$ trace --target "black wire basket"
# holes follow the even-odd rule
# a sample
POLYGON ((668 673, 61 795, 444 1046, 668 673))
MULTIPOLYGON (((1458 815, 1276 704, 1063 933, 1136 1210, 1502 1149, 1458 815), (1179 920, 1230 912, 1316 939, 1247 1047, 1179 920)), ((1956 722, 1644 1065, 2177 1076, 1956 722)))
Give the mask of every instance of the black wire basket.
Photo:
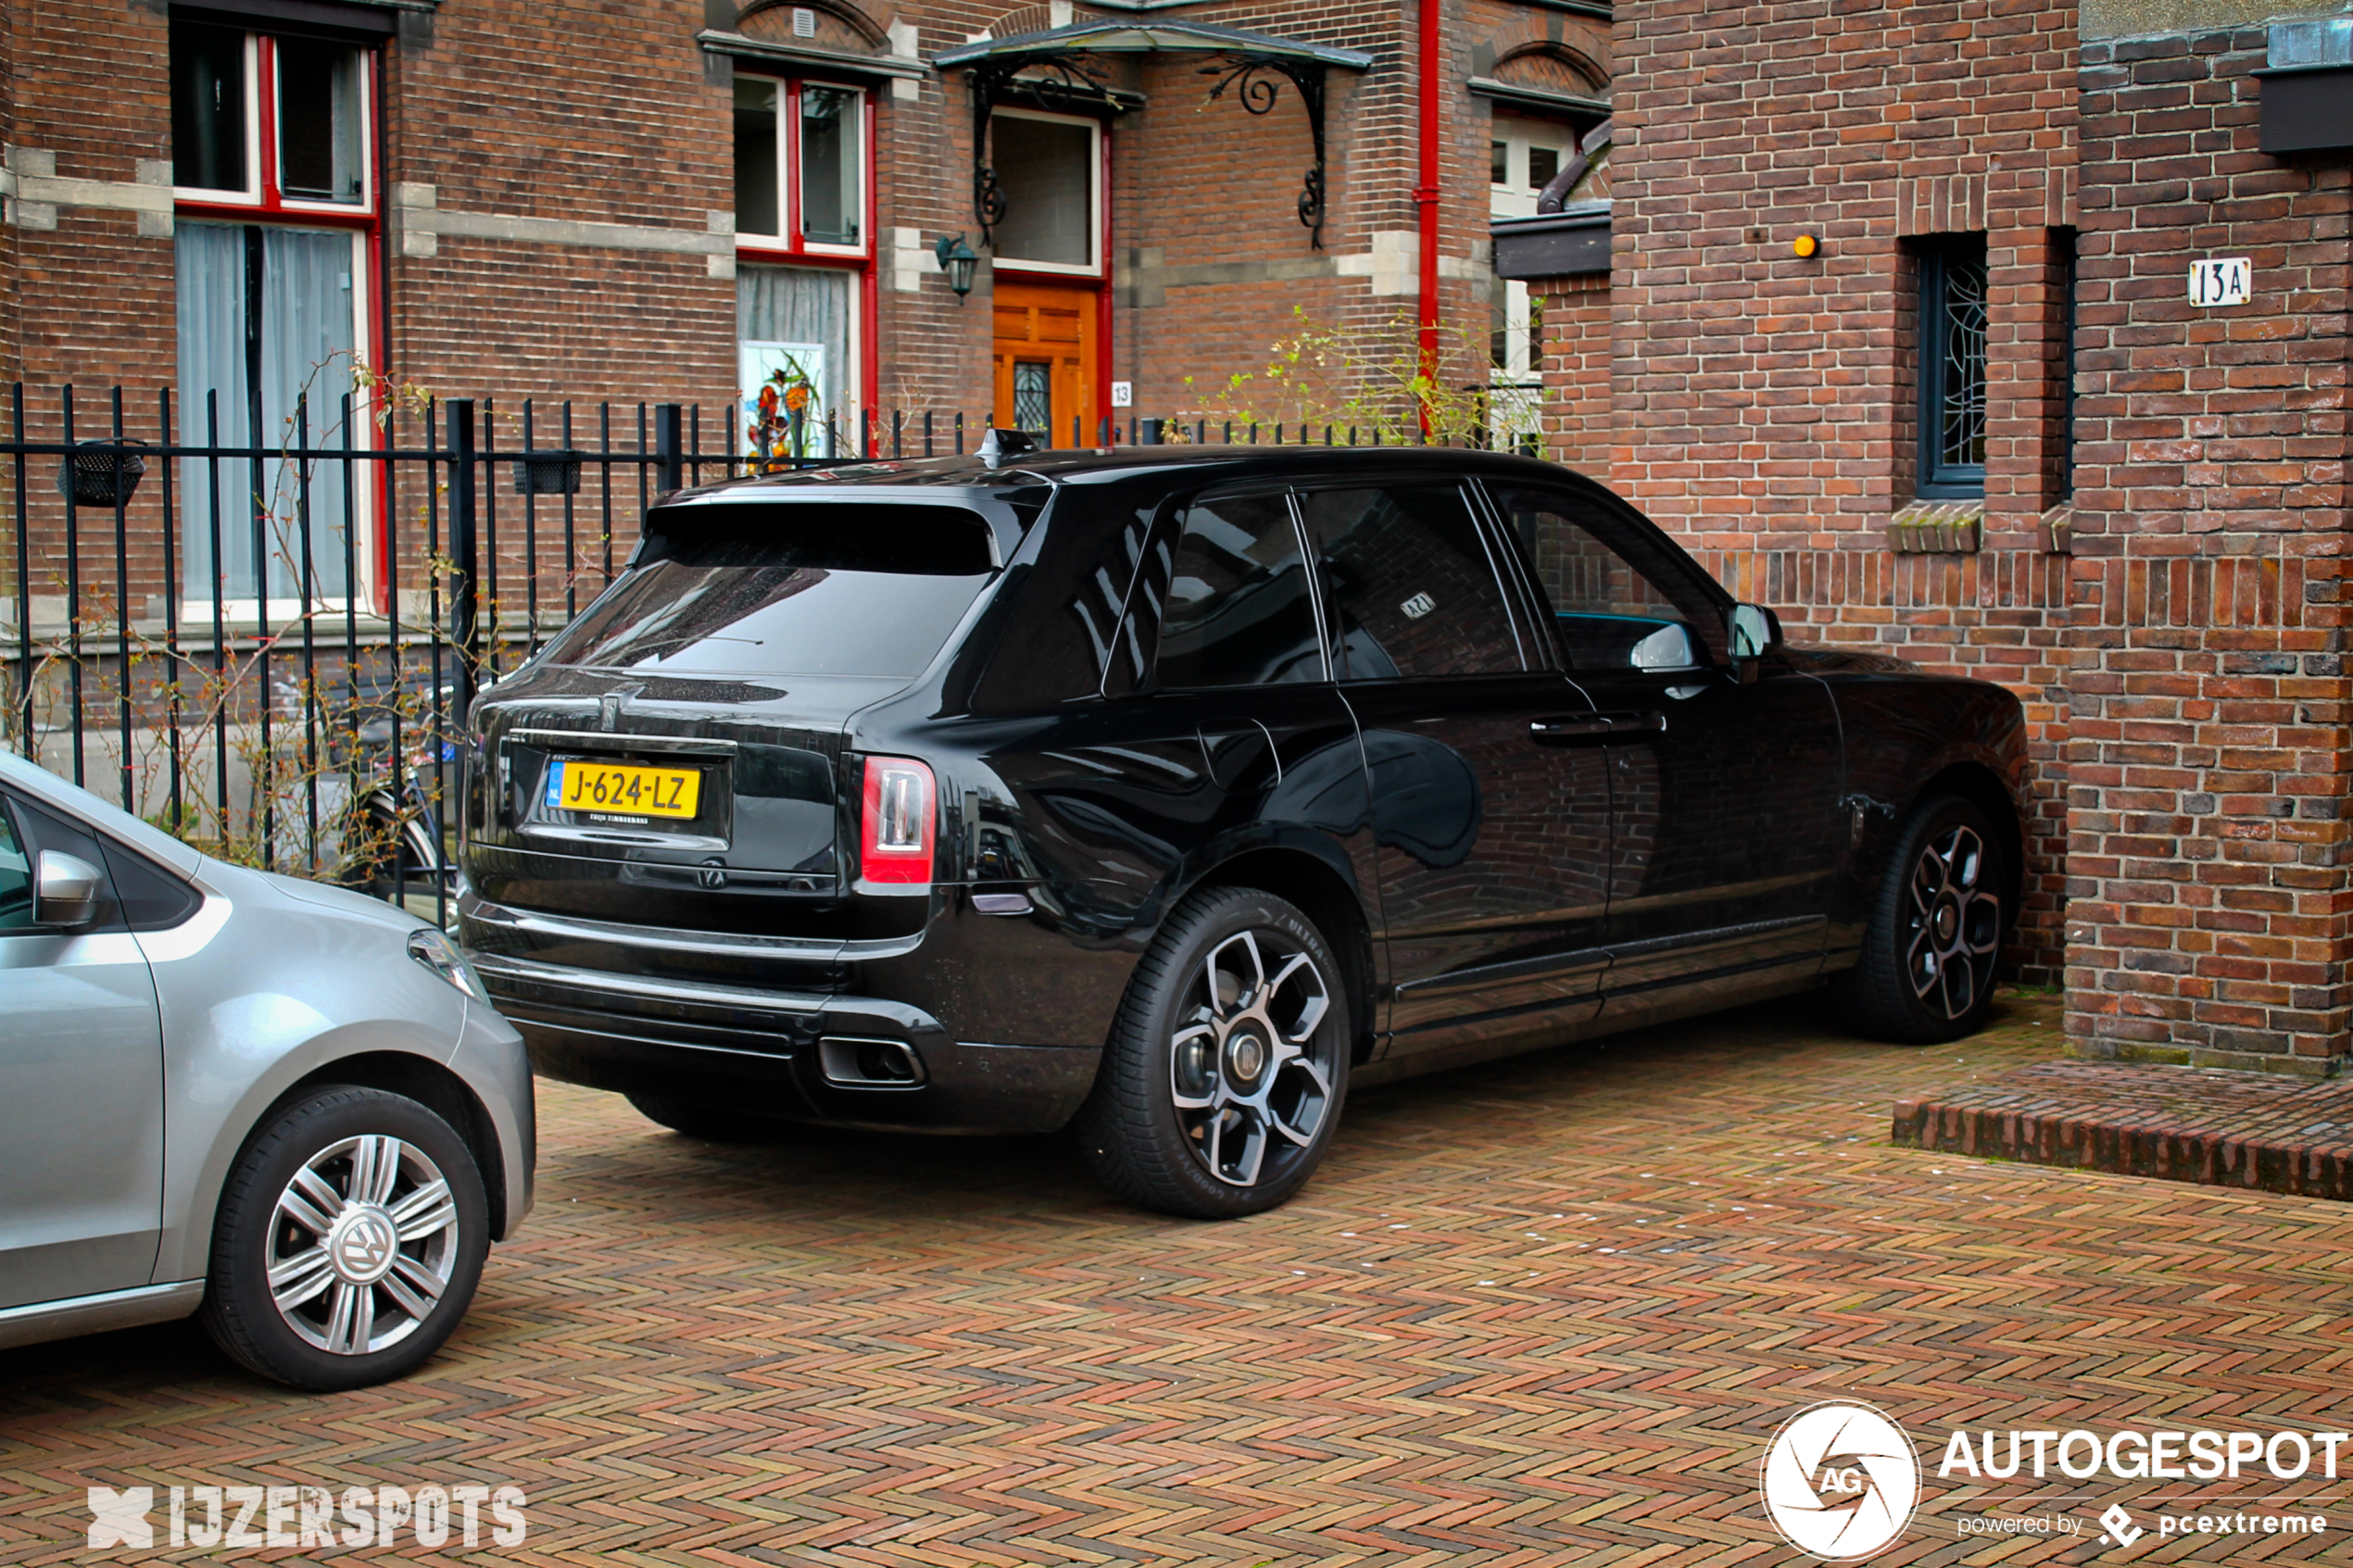
POLYGON ((59 492, 78 506, 112 508, 119 498, 127 502, 135 492, 146 468, 143 457, 130 448, 146 444, 133 441, 93 441, 80 444, 62 458, 57 481, 59 492))
POLYGON ((556 451, 534 451, 511 463, 513 490, 516 495, 567 495, 579 493, 582 473, 582 459, 579 452, 556 451))

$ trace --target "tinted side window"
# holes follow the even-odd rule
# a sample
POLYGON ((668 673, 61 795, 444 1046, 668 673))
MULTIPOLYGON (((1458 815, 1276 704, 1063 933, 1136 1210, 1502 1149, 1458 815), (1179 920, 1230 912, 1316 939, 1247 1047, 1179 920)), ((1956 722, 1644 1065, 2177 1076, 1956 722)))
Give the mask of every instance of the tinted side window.
POLYGON ((0 804, 0 932, 27 929, 31 924, 31 902, 30 856, 14 833, 5 804, 0 804))
POLYGON ((1329 609, 1335 622, 1340 679, 1366 680, 1517 671, 1523 668, 1518 644, 1487 546, 1459 486, 1401 484, 1378 487, 1311 490, 1301 495, 1302 511, 1324 562, 1329 609))
POLYGON ((1148 510, 1112 528, 1098 526, 1092 518, 1064 514, 1050 521, 1042 553, 1021 593, 1007 603, 1018 608, 998 626, 983 625, 975 635, 988 638, 988 667, 972 699, 974 711, 987 713, 1027 712, 1108 691, 1114 696, 1132 685, 1141 659, 1128 655, 1120 621, 1151 521, 1148 510))
POLYGON ((1186 509, 1164 608, 1155 672, 1158 684, 1166 687, 1221 687, 1321 680, 1324 671, 1304 559, 1285 497, 1276 495, 1197 501, 1186 509))
POLYGON ((194 914, 202 903, 202 897, 195 889, 140 856, 109 842, 103 842, 107 869, 120 901, 125 923, 136 931, 160 931, 175 926, 194 914))
POLYGON ((1591 504, 1569 493, 1538 489, 1504 490, 1496 498, 1513 526, 1530 546, 1541 582, 1553 601, 1560 641, 1572 669, 1684 669, 1702 659, 1720 634, 1705 596, 1696 594, 1670 560, 1629 558, 1658 553, 1635 549, 1622 552, 1602 538, 1591 504))

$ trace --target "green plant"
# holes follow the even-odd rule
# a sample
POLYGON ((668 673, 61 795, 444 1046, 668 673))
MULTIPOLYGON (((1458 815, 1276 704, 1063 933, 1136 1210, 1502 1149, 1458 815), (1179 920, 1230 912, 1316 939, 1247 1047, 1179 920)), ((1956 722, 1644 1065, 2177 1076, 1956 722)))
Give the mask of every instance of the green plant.
MULTIPOLYGON (((1236 426, 1295 424, 1317 433, 1328 425, 1338 440, 1352 433, 1365 444, 1483 443, 1489 428, 1489 394, 1483 389, 1451 386, 1445 367, 1480 362, 1461 332, 1441 327, 1437 353, 1425 358, 1417 344, 1414 322, 1401 315, 1378 323, 1319 324, 1302 307, 1293 307, 1294 331, 1269 345, 1269 359, 1260 370, 1234 372, 1183 419, 1236 426)), ((1200 393, 1194 378, 1186 377, 1185 386, 1200 393)))

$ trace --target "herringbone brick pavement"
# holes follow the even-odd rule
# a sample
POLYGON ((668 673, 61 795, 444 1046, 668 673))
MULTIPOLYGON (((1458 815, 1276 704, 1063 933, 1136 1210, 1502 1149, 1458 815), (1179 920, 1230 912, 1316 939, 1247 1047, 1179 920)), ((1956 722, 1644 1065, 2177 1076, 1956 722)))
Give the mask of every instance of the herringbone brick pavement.
POLYGON ((2348 1561, 2349 1483, 2241 1483, 2235 1493, 2329 1515, 2328 1537, 2143 1538, 2126 1554, 2098 1538, 1959 1538, 1957 1521, 1979 1512, 2069 1513, 2186 1500, 2190 1483, 1939 1483, 1932 1469, 1950 1427, 2347 1427, 2353 1213, 2322 1202, 1897 1149, 1884 1141, 1894 1098, 2048 1056, 2056 1008, 2014 998, 1994 1031, 1953 1047, 1904 1052, 1845 1039, 1812 1002, 1795 1002, 1366 1093, 1353 1103, 1327 1169, 1285 1210, 1233 1224, 1183 1224, 1105 1200, 1059 1140, 933 1141, 812 1132, 775 1150, 721 1149, 652 1128, 615 1098, 544 1085, 542 1202, 521 1242, 495 1252, 469 1323, 422 1373, 393 1387, 318 1399, 257 1386, 182 1324, 0 1354, 0 1565, 121 1561, 84 1551, 86 1486, 515 1484, 527 1492, 528 1540, 475 1553, 344 1550, 320 1562, 912 1564, 1725 1565, 1794 1562, 1759 1513, 1755 1482, 1765 1439, 1798 1406, 1838 1395, 1867 1399, 1907 1424, 1930 1470, 1919 1516, 1879 1563, 2348 1561))

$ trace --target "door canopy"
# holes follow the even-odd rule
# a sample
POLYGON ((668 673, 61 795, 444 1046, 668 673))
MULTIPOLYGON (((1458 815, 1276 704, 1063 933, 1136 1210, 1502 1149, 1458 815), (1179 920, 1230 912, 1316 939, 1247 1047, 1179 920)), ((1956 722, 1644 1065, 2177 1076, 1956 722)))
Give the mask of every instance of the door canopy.
POLYGON ((1214 79, 1206 96, 1214 102, 1232 87, 1245 112, 1263 117, 1277 101, 1277 75, 1291 82, 1307 111, 1315 156, 1295 207, 1314 247, 1321 249, 1326 183, 1325 72, 1334 67, 1363 72, 1374 63, 1371 54, 1193 22, 1097 20, 960 46, 938 54, 933 62, 939 70, 967 69, 975 112, 974 213, 986 244, 1008 208, 988 153, 988 126, 996 103, 1017 90, 1051 107, 1097 107, 1113 101, 1095 60, 1109 55, 1179 52, 1210 56, 1201 73, 1214 79))

